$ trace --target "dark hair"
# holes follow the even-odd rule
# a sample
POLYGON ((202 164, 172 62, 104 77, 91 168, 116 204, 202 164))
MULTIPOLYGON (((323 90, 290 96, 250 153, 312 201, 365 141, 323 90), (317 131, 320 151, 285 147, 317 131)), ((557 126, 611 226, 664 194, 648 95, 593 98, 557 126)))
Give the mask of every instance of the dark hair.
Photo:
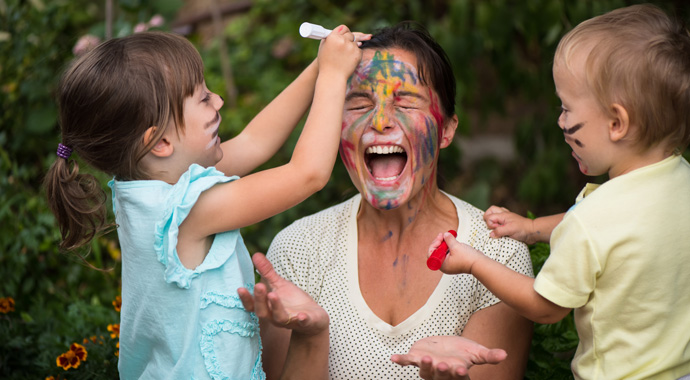
MULTIPOLYGON (((180 132, 184 127, 183 118, 184 99, 193 94, 195 87, 203 82, 203 63, 195 47, 183 37, 171 33, 145 32, 106 41, 76 60, 63 75, 58 87, 59 122, 62 134, 62 144, 72 149, 83 161, 101 171, 123 180, 147 179, 147 174, 138 164, 171 124, 180 132), (151 126, 156 126, 155 134, 145 142, 144 134, 151 126)), ((45 185, 50 206, 59 224, 63 240, 60 247, 64 249, 74 249, 89 243, 106 226, 105 194, 94 176, 80 173, 77 161, 57 157, 46 176, 45 185)))
POLYGON ((452 117, 455 113, 456 82, 450 61, 443 48, 439 45, 422 25, 411 21, 405 21, 392 26, 383 28, 376 31, 370 40, 362 42, 361 49, 381 49, 398 48, 413 53, 417 60, 417 68, 422 83, 432 88, 439 96, 445 117, 452 117))

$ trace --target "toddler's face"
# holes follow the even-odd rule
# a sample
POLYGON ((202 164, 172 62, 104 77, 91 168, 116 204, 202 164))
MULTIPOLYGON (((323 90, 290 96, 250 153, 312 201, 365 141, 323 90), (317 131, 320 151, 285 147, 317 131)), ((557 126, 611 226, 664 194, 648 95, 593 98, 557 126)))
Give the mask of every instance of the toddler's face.
POLYGON ((552 70, 557 94, 562 101, 561 113, 558 119, 558 125, 563 131, 566 143, 572 148, 572 155, 577 160, 581 173, 590 176, 595 176, 608 173, 614 161, 608 131, 612 119, 604 112, 585 82, 585 60, 586 54, 573 54, 573 59, 567 68, 563 60, 557 60, 552 70))

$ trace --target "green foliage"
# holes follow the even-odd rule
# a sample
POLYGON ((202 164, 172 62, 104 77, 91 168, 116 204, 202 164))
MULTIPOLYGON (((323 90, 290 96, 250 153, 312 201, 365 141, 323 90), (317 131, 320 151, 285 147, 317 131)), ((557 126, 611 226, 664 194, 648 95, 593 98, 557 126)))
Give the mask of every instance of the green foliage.
MULTIPOLYGON (((207 67, 206 80, 210 89, 225 96, 220 43, 225 40, 238 94, 236 107, 224 107, 221 137, 232 138, 316 56, 319 42, 300 38, 296 31, 303 20, 333 28, 341 23, 365 32, 406 20, 415 20, 426 26, 447 52, 454 66, 458 91, 459 137, 468 137, 478 133, 512 133, 517 157, 506 164, 490 159, 463 166, 463 151, 456 144, 442 151, 439 176, 444 188, 482 208, 494 203, 535 211, 539 215, 567 210, 585 179, 578 172, 556 123, 558 105, 551 76, 551 58, 560 37, 579 21, 638 0, 527 0, 520 2, 504 0, 403 1, 377 2, 358 0, 331 2, 319 0, 255 0, 250 11, 236 17, 227 25, 223 37, 206 43, 201 36, 189 36, 198 46, 207 67)), ((59 136, 53 94, 59 75, 73 57, 72 49, 80 36, 88 33, 104 39, 103 3, 84 0, 0 0, 0 156, 0 296, 16 299, 16 311, 0 315, 0 378, 39 378, 51 375, 90 378, 111 378, 116 375, 115 345, 105 328, 119 319, 109 303, 119 294, 119 252, 115 233, 104 236, 92 244, 87 260, 92 266, 113 270, 95 271, 76 257, 58 251, 60 235, 41 189, 42 176, 53 161, 59 136), (88 337, 104 335, 104 344, 85 343, 89 356, 81 368, 64 371, 54 364, 57 356, 69 349, 69 345, 88 337)), ((526 379, 571 379, 569 365, 577 340, 571 315, 557 324, 536 326, 526 379)), ((276 233, 296 219, 342 201, 356 193, 342 164, 338 162, 326 188, 295 208, 242 231, 250 252, 265 251, 276 233)), ((148 22, 155 13, 173 20, 183 0, 116 0, 112 36, 130 35, 138 24, 148 22)), ((284 148, 263 167, 272 167, 288 161, 298 134, 294 133, 284 148)), ((530 247, 536 273, 548 255, 548 245, 530 247)), ((689 10, 680 6, 681 2, 668 0, 655 2, 687 19, 689 10)))
MULTIPOLYGON (((570 364, 579 340, 576 332, 572 311, 565 319, 553 324, 535 324, 534 333, 531 348, 527 371, 525 375, 525 379, 572 379, 572 373, 570 369, 570 364)), ((537 243, 529 247, 535 275, 540 271, 550 252, 550 245, 543 243, 537 243)))

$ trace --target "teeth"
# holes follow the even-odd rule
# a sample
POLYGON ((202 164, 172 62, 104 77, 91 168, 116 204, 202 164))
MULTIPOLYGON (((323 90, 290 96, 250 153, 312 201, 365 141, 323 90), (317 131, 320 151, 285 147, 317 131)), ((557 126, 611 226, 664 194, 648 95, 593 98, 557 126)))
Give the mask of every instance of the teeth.
POLYGON ((400 146, 388 145, 382 145, 384 146, 378 145, 380 146, 372 146, 366 149, 366 153, 369 154, 385 154, 400 153, 404 153, 404 151, 400 146))
POLYGON ((376 177, 377 180, 385 181, 389 181, 394 180, 398 177, 395 176, 391 176, 393 177, 380 178, 382 177, 376 177))

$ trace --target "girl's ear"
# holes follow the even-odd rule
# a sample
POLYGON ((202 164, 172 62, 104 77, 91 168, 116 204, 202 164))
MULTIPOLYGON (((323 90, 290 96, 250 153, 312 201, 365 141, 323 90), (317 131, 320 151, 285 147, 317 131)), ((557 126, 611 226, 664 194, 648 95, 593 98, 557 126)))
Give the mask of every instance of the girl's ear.
MULTIPOLYGON (((173 146, 165 135, 159 139, 151 149, 150 153, 157 157, 161 158, 168 157, 173 154, 173 146)), ((146 146, 150 144, 152 139, 155 138, 157 127, 153 126, 146 130, 144 137, 144 143, 146 146)))
POLYGON ((457 115, 454 115, 444 123, 442 133, 440 139, 440 149, 444 148, 450 145, 453 140, 455 132, 457 128, 458 124, 458 119, 457 115))
POLYGON ((630 124, 629 115, 626 109, 621 104, 614 103, 611 107, 611 111, 613 115, 609 122, 609 136, 612 142, 616 142, 620 141, 630 134, 630 124))

